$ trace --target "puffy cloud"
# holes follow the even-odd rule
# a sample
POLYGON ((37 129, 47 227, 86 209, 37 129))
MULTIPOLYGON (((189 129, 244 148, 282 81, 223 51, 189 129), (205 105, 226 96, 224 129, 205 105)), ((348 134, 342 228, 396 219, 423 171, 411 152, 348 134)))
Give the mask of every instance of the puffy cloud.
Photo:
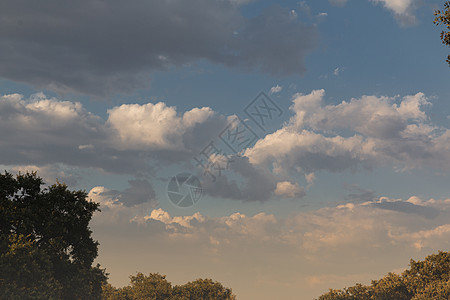
POLYGON ((308 173, 318 170, 339 171, 347 169, 356 169, 360 166, 369 168, 376 164, 388 164, 404 169, 421 168, 425 167, 442 168, 450 165, 450 130, 432 125, 424 109, 431 104, 423 93, 402 97, 388 97, 366 96, 337 104, 324 105, 325 90, 316 90, 308 94, 294 94, 291 110, 295 113, 289 122, 280 129, 258 141, 253 148, 247 149, 245 153, 251 163, 257 165, 272 165, 274 171, 281 174, 298 171, 308 173))
MULTIPOLYGON (((31 165, 41 168, 48 165, 52 168, 94 168, 114 173, 129 174, 152 174, 152 163, 167 161, 174 163, 189 158, 226 126, 227 119, 214 113, 210 108, 196 108, 179 115, 174 107, 168 107, 164 103, 123 105, 108 110, 109 117, 106 121, 94 114, 89 112, 78 102, 62 101, 55 98, 48 98, 40 92, 27 99, 18 94, 0 96, 0 158, 0 164, 17 167, 31 165)), ((53 175, 57 175, 56 170, 53 175)))
POLYGON ((357 135, 347 138, 338 136, 334 137, 328 137, 306 130, 299 132, 292 131, 287 128, 283 128, 257 142, 253 148, 247 150, 245 155, 249 157, 250 162, 257 165, 272 164, 275 172, 280 173, 291 170, 295 172, 299 171, 309 173, 319 170, 325 170, 335 172, 342 171, 349 168, 355 168, 361 163, 365 161, 369 158, 365 153, 362 142, 363 138, 357 135))
POLYGON ((370 0, 373 2, 378 3, 382 3, 385 8, 393 12, 398 20, 402 25, 411 25, 416 23, 416 18, 414 14, 415 5, 416 5, 417 0, 370 0))
POLYGON ((164 103, 160 102, 156 104, 148 103, 143 105, 135 104, 125 104, 108 110, 109 117, 107 121, 108 125, 116 131, 119 138, 118 147, 129 149, 147 149, 170 150, 176 150, 181 151, 185 150, 182 137, 185 132, 199 123, 203 123, 209 118, 215 114, 209 107, 198 108, 185 112, 182 117, 178 116, 175 107, 167 107, 164 103))
POLYGON ((113 92, 129 92, 139 88, 148 88, 151 72, 165 70, 173 66, 178 67, 203 59, 230 67, 264 71, 273 74, 298 74, 304 71, 304 56, 317 45, 317 28, 304 24, 287 9, 276 6, 268 8, 253 18, 244 18, 240 8, 248 0, 198 0, 187 2, 181 0, 169 1, 138 1, 132 6, 125 0, 103 1, 83 0, 76 3, 45 0, 36 5, 22 1, 3 1, 0 13, 0 47, 3 51, 0 60, 0 77, 62 92, 76 92, 101 96, 113 92))
MULTIPOLYGON (((233 156, 229 165, 230 176, 219 176, 216 182, 204 182, 205 193, 211 196, 250 201, 266 201, 278 195, 302 197, 305 189, 298 184, 292 184, 292 175, 304 174, 307 184, 313 184, 314 172, 320 170, 335 172, 386 165, 401 169, 426 168, 430 167, 440 169, 450 165, 450 130, 431 124, 424 108, 430 105, 428 97, 421 93, 403 97, 387 97, 365 96, 336 104, 324 105, 325 90, 317 90, 307 94, 294 94, 292 107, 293 117, 279 129, 260 139, 253 147, 246 149, 244 157, 233 156)), ((20 94, 0 96, 0 164, 18 168, 32 165, 38 168, 47 168, 47 175, 55 176, 76 185, 79 170, 86 168, 120 174, 129 174, 134 176, 151 175, 162 165, 173 164, 191 160, 209 142, 216 139, 218 135, 234 117, 221 116, 207 107, 181 112, 163 103, 126 104, 109 109, 107 121, 89 112, 78 102, 63 101, 37 93, 26 100, 20 94)))
POLYGON ((301 197, 305 195, 304 187, 300 187, 298 183, 294 183, 287 181, 281 181, 277 183, 277 186, 275 190, 275 194, 279 196, 283 196, 291 198, 297 198, 301 197))

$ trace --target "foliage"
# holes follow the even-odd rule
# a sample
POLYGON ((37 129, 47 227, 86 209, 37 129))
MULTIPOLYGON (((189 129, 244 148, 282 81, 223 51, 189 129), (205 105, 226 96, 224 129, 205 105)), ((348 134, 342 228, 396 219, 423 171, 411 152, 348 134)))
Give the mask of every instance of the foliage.
POLYGON ((13 293, 10 298, 31 299, 100 299, 102 290, 101 286, 106 280, 106 273, 98 266, 92 268, 92 264, 97 255, 98 242, 92 239, 89 224, 93 214, 98 208, 98 204, 88 201, 86 191, 69 191, 66 185, 58 183, 42 190, 43 180, 34 173, 19 174, 14 178, 11 173, 6 172, 0 175, 0 294, 13 293), (47 292, 46 297, 42 296, 43 290, 47 292), (25 298, 20 296, 19 293, 27 294, 25 298))
POLYGON ((139 272, 136 276, 130 276, 130 285, 122 288, 116 289, 109 284, 103 285, 103 294, 102 299, 107 300, 129 299, 130 300, 145 299, 160 300, 158 299, 173 300, 235 300, 236 298, 232 293, 231 289, 225 287, 221 284, 210 279, 200 279, 178 286, 173 286, 166 279, 166 277, 157 273, 151 273, 147 276, 139 272))
MULTIPOLYGON (((441 11, 442 10, 437 10, 435 13, 435 18, 434 23, 437 25, 444 25, 447 31, 443 30, 440 36, 443 44, 450 46, 450 1, 445 1, 444 6, 445 10, 441 11)), ((450 66, 450 55, 449 56, 448 54, 447 61, 450 66)))
POLYGON ((196 280, 185 284, 180 286, 175 286, 173 294, 175 299, 180 300, 188 300, 201 299, 228 300, 232 300, 236 298, 232 293, 232 290, 228 288, 224 288, 219 282, 215 282, 210 279, 198 279, 196 280))
POLYGON ((435 300, 450 299, 450 252, 440 252, 426 257, 424 261, 410 261, 410 268, 399 275, 392 273, 388 274, 379 280, 373 280, 369 286, 359 284, 342 290, 331 290, 327 293, 319 297, 319 300, 421 300, 435 300))
POLYGON ((0 288, 3 299, 60 299, 62 295, 62 288, 59 282, 55 278, 52 272, 52 263, 49 255, 44 251, 36 246, 36 242, 29 238, 30 236, 11 234, 9 242, 8 250, 0 255, 0 271, 1 277, 0 288))

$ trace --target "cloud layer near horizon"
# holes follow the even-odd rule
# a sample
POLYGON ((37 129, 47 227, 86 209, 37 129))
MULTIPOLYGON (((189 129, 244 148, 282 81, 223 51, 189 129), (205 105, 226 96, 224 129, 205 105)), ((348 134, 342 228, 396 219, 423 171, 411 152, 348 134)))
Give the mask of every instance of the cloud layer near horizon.
MULTIPOLYGON (((94 216, 93 224, 97 231, 112 230, 124 225, 124 232, 136 232, 134 237, 127 237, 127 241, 135 238, 145 249, 146 245, 152 249, 147 262, 125 267, 121 274, 126 274, 147 267, 155 268, 161 258, 169 255, 170 259, 184 258, 182 265, 175 264, 169 271, 174 276, 186 268, 194 268, 208 275, 207 269, 214 267, 216 276, 229 283, 240 296, 245 297, 239 290, 249 286, 261 292, 261 299, 273 299, 271 286, 283 285, 285 295, 293 294, 300 287, 317 297, 322 289, 324 293, 327 287, 339 288, 382 276, 388 272, 407 267, 408 257, 416 257, 449 247, 450 233, 449 215, 450 199, 433 199, 423 200, 415 195, 406 200, 378 197, 366 202, 362 199, 304 212, 294 212, 283 218, 265 212, 249 215, 237 212, 226 216, 209 217, 198 213, 179 216, 174 216, 162 209, 134 210, 135 215, 120 213, 121 206, 113 207, 103 215, 94 216), (229 268, 239 268, 240 272, 228 278, 229 268), (127 218, 117 218, 121 214, 127 218)), ((127 279, 118 272, 114 279, 120 282, 127 279)), ((143 256, 138 248, 130 251, 143 256)))

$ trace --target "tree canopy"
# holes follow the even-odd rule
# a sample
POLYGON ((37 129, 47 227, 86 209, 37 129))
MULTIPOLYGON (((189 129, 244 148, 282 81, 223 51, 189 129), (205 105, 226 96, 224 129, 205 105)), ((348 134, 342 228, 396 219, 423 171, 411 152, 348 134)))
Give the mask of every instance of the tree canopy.
POLYGON ((99 266, 91 267, 98 254, 98 242, 93 240, 89 226, 93 213, 98 210, 99 204, 87 200, 87 194, 83 191, 69 191, 66 185, 57 183, 42 190, 43 180, 34 173, 20 174, 14 177, 11 173, 0 174, 0 295, 9 295, 6 299, 101 299, 102 285, 106 280, 106 274, 99 266))
MULTIPOLYGON (((442 31, 440 36, 443 44, 450 46, 450 1, 446 1, 444 4, 444 8, 446 8, 442 11, 438 9, 435 13, 435 18, 434 23, 437 25, 444 25, 446 29, 442 31)), ((447 60, 447 61, 450 67, 450 55, 448 55, 447 60)))
POLYGON ((369 286, 360 284, 340 290, 331 290, 317 299, 322 300, 399 300, 435 300, 450 299, 450 252, 441 252, 426 257, 424 261, 410 261, 410 268, 399 275, 392 273, 388 274, 379 280, 373 280, 369 286))
POLYGON ((224 287, 221 283, 208 279, 200 279, 181 285, 172 286, 172 284, 166 280, 165 276, 158 273, 151 273, 147 276, 141 273, 134 276, 130 276, 130 285, 117 289, 109 284, 105 284, 103 288, 103 300, 117 300, 121 299, 134 300, 188 300, 235 300, 236 298, 232 293, 231 289, 224 287))

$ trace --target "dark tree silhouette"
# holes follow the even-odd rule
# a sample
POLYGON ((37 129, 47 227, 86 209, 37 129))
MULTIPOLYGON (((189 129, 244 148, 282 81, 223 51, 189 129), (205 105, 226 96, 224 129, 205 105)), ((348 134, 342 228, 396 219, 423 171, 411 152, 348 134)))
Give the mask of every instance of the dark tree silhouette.
POLYGON ((9 173, 0 174, 0 294, 10 299, 101 299, 102 284, 106 281, 106 273, 99 266, 91 267, 98 254, 98 243, 92 239, 89 224, 93 214, 98 209, 99 204, 87 200, 87 194, 83 191, 69 191, 66 185, 58 183, 42 190, 43 180, 34 173, 20 174, 15 177, 9 173))

